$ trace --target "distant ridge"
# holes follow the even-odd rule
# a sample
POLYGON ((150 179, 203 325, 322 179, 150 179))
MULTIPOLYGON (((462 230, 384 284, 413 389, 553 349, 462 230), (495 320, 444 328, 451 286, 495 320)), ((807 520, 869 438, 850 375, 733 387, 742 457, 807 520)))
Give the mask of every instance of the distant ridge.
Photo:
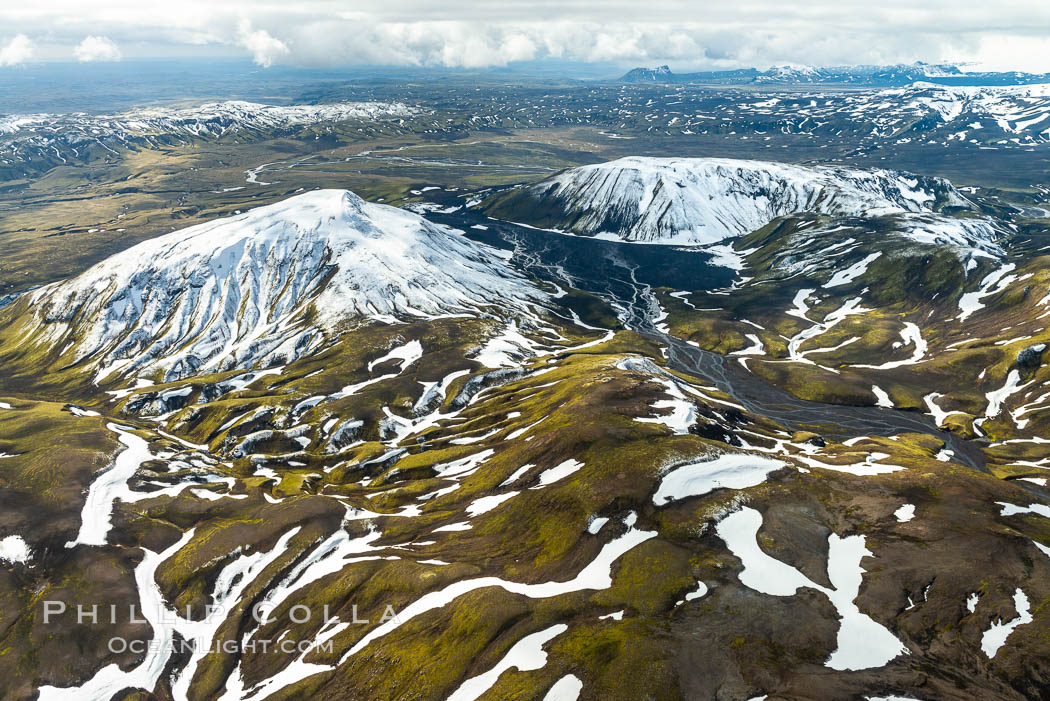
POLYGON ((927 82, 941 85, 960 86, 1024 85, 1050 82, 1050 73, 1038 74, 1018 72, 965 72, 955 65, 917 62, 913 64, 902 64, 883 66, 869 66, 865 65, 832 67, 778 66, 762 71, 753 68, 676 74, 666 65, 655 68, 634 68, 621 77, 621 82, 666 84, 685 83, 731 84, 809 84, 850 85, 874 87, 899 87, 918 82, 927 82))

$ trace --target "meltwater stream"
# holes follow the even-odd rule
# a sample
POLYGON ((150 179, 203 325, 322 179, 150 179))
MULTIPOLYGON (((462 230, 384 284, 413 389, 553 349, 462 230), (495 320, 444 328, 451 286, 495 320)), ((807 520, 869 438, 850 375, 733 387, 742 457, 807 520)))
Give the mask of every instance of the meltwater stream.
POLYGON ((620 311, 626 326, 666 348, 668 366, 713 384, 751 412, 772 419, 792 431, 807 430, 837 441, 858 436, 887 436, 905 432, 924 433, 942 439, 958 461, 974 469, 986 471, 984 455, 976 444, 937 427, 930 417, 921 413, 880 407, 836 405, 799 399, 741 368, 732 359, 690 345, 656 328, 660 310, 651 289, 660 286, 684 291, 713 290, 730 286, 735 272, 711 263, 713 255, 696 249, 676 246, 626 243, 571 236, 493 220, 472 212, 461 210, 450 214, 428 213, 428 218, 465 232, 471 238, 512 252, 512 262, 538 278, 600 295, 620 311))

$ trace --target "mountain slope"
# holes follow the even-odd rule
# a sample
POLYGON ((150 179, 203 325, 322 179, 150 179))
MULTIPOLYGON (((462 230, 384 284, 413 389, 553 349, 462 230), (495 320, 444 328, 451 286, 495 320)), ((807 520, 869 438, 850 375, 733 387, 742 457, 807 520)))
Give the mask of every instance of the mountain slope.
MULTIPOLYGON (((1035 325, 1049 280, 1006 263, 1009 239, 972 251, 993 234, 986 219, 959 220, 923 209, 866 217, 784 216, 734 242, 748 273, 728 289, 641 282, 632 261, 608 251, 653 249, 679 268, 695 262, 675 247, 620 245, 535 231, 536 241, 457 208, 440 220, 501 234, 529 273, 553 272, 559 291, 548 317, 528 318, 539 293, 489 250, 404 212, 362 202, 344 191, 321 191, 173 235, 35 295, 65 321, 42 323, 28 294, 0 313, 0 448, 6 508, 1 592, 12 614, 0 662, 0 697, 13 699, 142 696, 177 699, 384 698, 821 698, 975 698, 1011 700, 1047 697, 1050 538, 1042 492, 1046 461, 1044 402, 1046 331, 1015 328, 1019 309, 1035 325), (103 389, 51 381, 45 401, 27 399, 8 354, 18 332, 72 361, 86 331, 114 332, 92 363, 138 332, 168 344, 175 354, 219 343, 201 372, 154 385, 140 376, 103 389), (1011 419, 1022 434, 985 449, 940 432, 916 411, 875 410, 869 404, 959 414, 960 389, 977 399, 990 437, 1011 419), (230 334, 241 328, 304 353, 286 366, 218 375, 230 334), (82 626, 71 604, 98 601, 105 611, 150 611, 149 626, 109 620, 82 626), (798 367, 812 378, 803 387, 840 405, 795 401, 750 376, 795 379, 798 367), (40 623, 40 591, 71 609, 47 628, 40 623), (106 644, 116 633, 142 645, 146 656, 117 655, 106 644), (565 263, 568 256, 611 260, 586 276, 565 263), (969 320, 956 318, 958 293, 979 287, 969 320), (1021 369, 994 361, 1036 341, 1021 369), (595 328, 616 308, 636 330, 595 328), (729 359, 692 353, 738 340, 729 359), (940 352, 952 375, 926 374, 940 352), (411 323, 345 326, 393 316, 411 323), (1007 344, 950 350, 992 340, 990 328, 1007 344), (652 320, 683 340, 647 331, 652 320), (434 318, 459 309, 482 318, 434 318), (969 240, 941 227, 959 221, 969 240), (530 670, 510 669, 528 651, 530 670), (608 291, 588 303, 586 289, 608 291)), ((137 346, 123 359, 158 366, 137 346)))
POLYGON ((911 212, 932 212, 947 207, 971 207, 970 203, 945 180, 885 170, 868 171, 841 167, 808 167, 756 161, 721 159, 673 159, 630 157, 615 161, 567 170, 543 181, 500 196, 485 205, 486 212, 497 218, 519 217, 516 221, 588 235, 601 235, 628 240, 667 243, 713 243, 758 229, 780 215, 804 212, 841 216, 867 216, 911 212))
POLYGON ((74 279, 42 288, 31 295, 32 319, 25 331, 34 342, 61 348, 68 363, 88 360, 100 366, 97 381, 114 371, 145 373, 160 369, 167 380, 199 372, 287 362, 317 348, 347 320, 431 318, 452 313, 476 313, 489 304, 517 310, 544 297, 487 248, 397 208, 367 203, 348 191, 322 189, 230 218, 199 225, 145 242, 100 263, 74 279))

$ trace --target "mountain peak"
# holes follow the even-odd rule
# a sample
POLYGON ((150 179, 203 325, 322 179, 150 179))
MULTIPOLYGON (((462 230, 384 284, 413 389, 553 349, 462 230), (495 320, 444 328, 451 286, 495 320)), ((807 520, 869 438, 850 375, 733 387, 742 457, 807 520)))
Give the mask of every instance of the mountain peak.
POLYGON ((666 64, 655 68, 636 68, 629 71, 621 78, 622 81, 629 82, 656 82, 670 78, 674 75, 666 64))
POLYGON ((506 197, 513 198, 513 211, 539 214, 543 220, 537 224, 579 233, 638 241, 683 244, 709 244, 756 230, 779 216, 805 212, 835 216, 871 216, 902 213, 932 213, 944 206, 969 207, 968 201, 945 180, 880 169, 866 170, 846 167, 806 166, 738 159, 625 157, 614 161, 569 169, 540 182, 509 193, 506 197))
POLYGON ((515 311, 546 298, 489 248, 404 210, 367 202, 347 190, 315 190, 235 216, 205 223, 149 240, 101 262, 78 277, 40 289, 32 296, 38 326, 32 338, 67 349, 62 356, 69 362, 87 361, 97 366, 97 381, 115 373, 162 371, 165 381, 196 373, 289 362, 310 352, 338 333, 346 321, 371 319, 385 322, 429 318, 454 313, 482 313, 488 309, 515 311))

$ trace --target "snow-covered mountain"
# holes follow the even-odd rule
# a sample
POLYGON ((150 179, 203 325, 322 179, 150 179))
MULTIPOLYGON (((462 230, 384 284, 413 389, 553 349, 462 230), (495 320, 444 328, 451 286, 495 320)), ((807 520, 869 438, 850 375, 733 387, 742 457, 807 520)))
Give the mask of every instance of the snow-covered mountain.
POLYGON ((654 83, 669 82, 673 75, 668 65, 663 65, 656 68, 636 68, 631 70, 621 78, 622 81, 634 83, 647 82, 656 82, 654 83))
POLYGON ((1050 138, 1050 84, 998 87, 948 87, 925 82, 921 82, 900 90, 880 93, 885 97, 899 97, 902 106, 897 110, 891 109, 882 118, 889 124, 895 115, 910 109, 936 115, 946 125, 957 124, 963 139, 967 131, 979 136, 979 130, 997 126, 1005 135, 1018 135, 1044 141, 1050 138))
MULTIPOLYGON (((1050 84, 984 87, 939 85, 929 82, 918 82, 903 88, 874 91, 853 91, 841 94, 819 93, 780 93, 748 96, 729 105, 736 117, 722 119, 722 128, 743 132, 753 128, 774 129, 786 133, 829 138, 847 128, 858 135, 860 149, 881 145, 934 144, 942 147, 969 145, 998 149, 1003 148, 1030 147, 1050 140, 1050 84)), ((684 127, 693 130, 709 126, 709 121, 684 122, 684 127)))
POLYGON ((120 149, 151 148, 196 139, 217 139, 230 135, 246 138, 287 133, 311 124, 346 122, 352 120, 369 121, 406 118, 419 113, 420 109, 401 103, 371 102, 345 102, 332 104, 279 106, 241 101, 227 101, 186 108, 146 108, 113 115, 94 115, 85 113, 0 115, 0 165, 30 161, 60 165, 83 160, 94 152, 115 153, 120 149))
POLYGON ((808 167, 757 161, 721 159, 681 159, 630 157, 610 162, 570 169, 531 186, 520 188, 494 201, 489 210, 492 214, 517 213, 524 222, 576 233, 635 241, 686 244, 708 244, 756 230, 777 217, 793 213, 808 212, 838 216, 871 216, 910 212, 934 212, 948 206, 968 208, 973 205, 945 180, 886 170, 863 170, 841 167, 808 167))
POLYGON ((112 137, 149 135, 216 136, 235 131, 282 128, 325 121, 336 121, 396 116, 410 116, 419 110, 401 103, 370 102, 280 106, 242 101, 227 101, 186 108, 146 108, 115 115, 94 115, 79 113, 61 115, 43 114, 0 116, 0 135, 31 131, 42 132, 64 130, 79 132, 80 138, 92 138, 101 134, 112 137))
POLYGON ((1013 71, 1007 72, 996 72, 965 70, 954 64, 932 64, 919 61, 911 64, 827 66, 774 66, 766 70, 752 68, 686 73, 675 73, 666 65, 655 68, 634 68, 619 80, 626 82, 737 84, 745 83, 776 84, 833 84, 880 87, 894 87, 907 85, 917 81, 932 80, 948 85, 1021 85, 1050 82, 1050 74, 1036 74, 1013 71))
POLYGON ((105 260, 74 279, 40 288, 31 297, 35 327, 28 330, 32 341, 62 348, 72 362, 87 360, 98 366, 97 381, 114 372, 140 374, 161 370, 167 380, 193 373, 287 362, 319 347, 348 320, 429 318, 452 313, 478 313, 490 306, 508 310, 521 309, 546 297, 490 249, 410 213, 392 207, 368 203, 346 190, 320 190, 150 240, 105 260))

